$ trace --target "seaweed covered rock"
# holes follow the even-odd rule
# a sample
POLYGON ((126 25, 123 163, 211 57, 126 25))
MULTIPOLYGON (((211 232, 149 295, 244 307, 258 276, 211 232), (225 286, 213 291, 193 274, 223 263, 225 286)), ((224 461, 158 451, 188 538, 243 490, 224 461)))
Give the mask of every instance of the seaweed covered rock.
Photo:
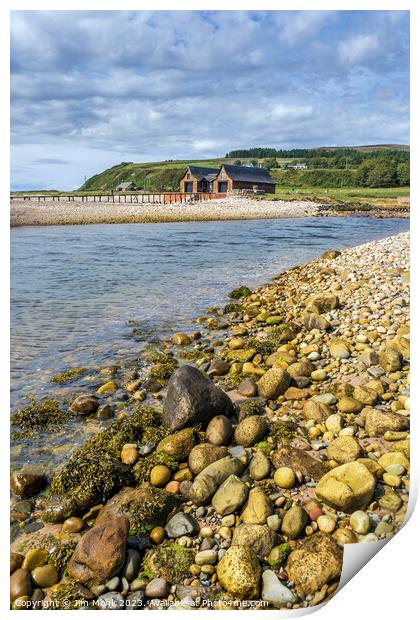
POLYGON ((317 591, 324 585, 340 577, 343 558, 343 550, 328 534, 322 533, 318 533, 298 543, 296 549, 290 554, 287 564, 287 569, 289 577, 295 584, 295 588, 300 597, 304 597, 317 591))
POLYGON ((124 564, 126 543, 129 530, 129 520, 122 516, 115 516, 87 531, 79 542, 67 567, 68 574, 81 584, 98 584, 103 583, 115 575, 124 564))
POLYGON ((146 552, 141 573, 149 579, 162 578, 173 584, 181 583, 185 578, 190 576, 190 567, 194 561, 194 551, 184 547, 176 543, 168 541, 146 552))
POLYGON ((104 523, 116 516, 123 516, 128 518, 130 526, 129 531, 130 535, 142 534, 147 534, 156 526, 161 526, 165 525, 168 515, 178 504, 178 499, 174 494, 158 488, 153 487, 148 484, 144 484, 134 488, 128 487, 123 489, 109 500, 101 510, 96 520, 96 525, 104 523))
POLYGON ((187 459, 191 451, 198 442, 198 433, 192 428, 186 428, 161 440, 157 447, 157 452, 163 452, 180 461, 187 459))
POLYGON ((139 407, 133 414, 124 418, 115 420, 108 428, 90 439, 62 466, 52 479, 51 486, 51 494, 43 517, 48 521, 55 522, 61 521, 73 515, 81 515, 94 505, 105 501, 114 493, 124 486, 133 484, 134 480, 131 467, 120 462, 120 453, 124 444, 145 440, 152 432, 161 440, 161 418, 157 411, 149 407, 139 407))
POLYGON ((217 576, 224 589, 230 593, 233 597, 241 600, 248 599, 250 600, 258 598, 260 590, 261 567, 256 553, 249 547, 241 545, 235 545, 228 549, 217 567, 217 576))
POLYGON ((191 366, 186 365, 177 369, 173 374, 168 384, 168 390, 163 409, 163 423, 172 430, 179 430, 187 426, 206 425, 214 417, 218 415, 232 416, 234 412, 233 404, 227 395, 208 378, 195 368, 191 366))

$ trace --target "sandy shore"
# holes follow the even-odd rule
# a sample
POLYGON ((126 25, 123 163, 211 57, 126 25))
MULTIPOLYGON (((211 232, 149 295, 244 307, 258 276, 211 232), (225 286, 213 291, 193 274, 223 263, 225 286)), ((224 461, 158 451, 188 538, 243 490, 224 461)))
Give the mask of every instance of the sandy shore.
POLYGON ((251 200, 242 198, 229 198, 191 204, 133 204, 58 202, 12 201, 11 206, 11 226, 44 226, 51 225, 107 223, 146 223, 221 220, 270 219, 312 216, 317 213, 319 207, 316 203, 301 201, 288 202, 280 201, 251 200))

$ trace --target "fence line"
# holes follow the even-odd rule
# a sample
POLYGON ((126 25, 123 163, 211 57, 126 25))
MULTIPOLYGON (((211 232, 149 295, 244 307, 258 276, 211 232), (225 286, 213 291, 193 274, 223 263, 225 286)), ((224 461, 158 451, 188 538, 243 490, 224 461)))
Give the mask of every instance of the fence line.
POLYGON ((98 202, 124 204, 165 204, 180 203, 199 202, 226 197, 226 193, 192 193, 170 192, 163 192, 161 193, 147 193, 125 194, 120 193, 103 195, 99 194, 87 195, 80 194, 58 195, 45 194, 23 195, 10 195, 11 202, 15 201, 52 202, 98 202))

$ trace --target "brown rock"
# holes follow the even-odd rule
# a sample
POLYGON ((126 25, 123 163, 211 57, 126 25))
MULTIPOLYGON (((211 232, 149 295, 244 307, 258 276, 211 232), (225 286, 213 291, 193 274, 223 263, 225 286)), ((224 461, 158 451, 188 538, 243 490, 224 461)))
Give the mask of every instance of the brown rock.
POLYGON ((273 454, 272 460, 274 467, 277 469, 281 467, 289 467, 295 471, 299 471, 304 475, 308 476, 316 481, 320 480, 329 470, 328 466, 324 463, 312 457, 303 450, 296 448, 282 448, 273 454))
POLYGON ((29 498, 44 490, 47 485, 47 478, 44 473, 39 472, 35 469, 31 469, 27 468, 13 473, 10 480, 11 488, 14 494, 24 498, 29 498))
POLYGON ((106 519, 106 522, 95 526, 84 534, 79 542, 67 567, 68 574, 81 584, 103 583, 118 573, 124 563, 126 543, 129 530, 129 520, 122 516, 106 519))
POLYGON ((20 568, 13 572, 10 578, 10 601, 12 602, 16 599, 22 596, 30 596, 32 592, 32 588, 30 578, 30 573, 28 569, 20 568))
POLYGON ((295 583, 295 588, 297 592, 302 598, 319 590, 326 584, 338 579, 341 574, 343 555, 343 551, 329 535, 324 533, 318 533, 298 543, 296 549, 290 554, 287 564, 287 570, 289 578, 295 583))
POLYGON ((212 463, 219 460, 227 455, 227 447, 215 446, 209 443, 203 443, 194 447, 190 453, 188 460, 189 469, 194 475, 198 475, 205 468, 212 463))
POLYGON ((237 390, 242 396, 249 397, 253 397, 257 396, 258 392, 257 384, 251 379, 244 379, 239 385, 237 389, 237 390))
POLYGON ((362 456, 362 450, 357 440, 351 436, 342 436, 333 440, 327 448, 327 454, 329 459, 338 462, 336 463, 342 464, 354 461, 362 456))
POLYGON ((383 411, 373 408, 366 408, 362 411, 362 415, 365 414, 365 429, 369 436, 374 437, 379 435, 383 435, 386 431, 403 431, 408 430, 410 425, 409 421, 406 417, 399 414, 388 411, 383 411))
POLYGON ((303 416, 308 420, 313 420, 317 421, 321 420, 325 420, 334 412, 329 405, 319 402, 311 400, 307 400, 304 404, 302 411, 303 416))

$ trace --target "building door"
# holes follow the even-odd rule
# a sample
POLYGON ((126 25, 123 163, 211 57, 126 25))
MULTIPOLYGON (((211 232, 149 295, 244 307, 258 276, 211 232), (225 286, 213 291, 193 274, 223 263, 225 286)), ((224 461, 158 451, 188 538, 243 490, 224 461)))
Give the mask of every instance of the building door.
POLYGON ((194 192, 193 191, 193 182, 185 182, 184 186, 185 190, 185 192, 190 193, 194 192))
POLYGON ((228 188, 228 186, 227 181, 219 181, 218 184, 218 189, 219 193, 226 193, 228 188))

